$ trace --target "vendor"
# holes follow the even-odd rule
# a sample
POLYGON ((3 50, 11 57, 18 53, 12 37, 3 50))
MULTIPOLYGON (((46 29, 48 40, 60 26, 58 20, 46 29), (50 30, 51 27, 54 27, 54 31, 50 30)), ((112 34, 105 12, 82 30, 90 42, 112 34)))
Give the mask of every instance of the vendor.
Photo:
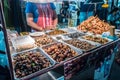
POLYGON ((27 23, 32 29, 32 31, 40 31, 54 29, 56 27, 58 20, 57 19, 57 15, 55 9, 55 5, 52 3, 36 3, 28 2, 26 5, 26 12, 25 10, 26 14, 26 17, 27 23))

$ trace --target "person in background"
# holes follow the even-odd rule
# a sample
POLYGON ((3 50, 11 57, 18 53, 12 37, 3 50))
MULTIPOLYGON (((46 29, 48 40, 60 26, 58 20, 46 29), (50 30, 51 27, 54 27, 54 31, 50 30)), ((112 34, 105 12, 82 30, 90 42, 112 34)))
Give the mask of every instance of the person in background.
POLYGON ((107 18, 108 24, 109 22, 112 26, 113 25, 118 29, 120 29, 120 11, 118 7, 117 7, 112 10, 111 11, 108 15, 107 18))
POLYGON ((67 22, 68 15, 68 11, 67 10, 69 7, 69 2, 67 1, 63 1, 62 4, 62 8, 60 10, 60 14, 62 19, 61 22, 63 23, 67 22))
POLYGON ((78 6, 76 1, 71 1, 69 5, 69 6, 68 10, 70 15, 68 16, 69 18, 69 23, 68 21, 69 25, 70 26, 72 27, 75 26, 73 27, 77 26, 77 22, 78 16, 77 14, 79 10, 78 6))
POLYGON ((94 4, 85 4, 84 2, 80 2, 80 12, 79 16, 80 22, 81 23, 87 19, 89 17, 94 15, 94 4))
POLYGON ((25 9, 26 15, 27 24, 32 28, 32 32, 35 31, 40 31, 54 29, 56 26, 58 22, 57 15, 55 9, 55 5, 52 3, 37 3, 27 2, 26 7, 26 11, 25 9))

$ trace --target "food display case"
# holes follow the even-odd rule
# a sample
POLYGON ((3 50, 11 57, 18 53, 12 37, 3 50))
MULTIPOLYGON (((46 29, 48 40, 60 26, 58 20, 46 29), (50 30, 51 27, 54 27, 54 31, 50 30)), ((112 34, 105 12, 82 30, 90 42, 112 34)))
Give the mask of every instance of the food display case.
POLYGON ((120 45, 120 39, 118 38, 114 39, 107 37, 108 36, 104 37, 102 35, 103 32, 109 32, 111 25, 95 16, 92 16, 83 22, 77 27, 69 28, 71 27, 66 28, 50 30, 49 31, 33 32, 34 33, 29 32, 25 35, 14 37, 9 39, 9 42, 7 37, 6 36, 7 34, 5 25, 3 25, 4 35, 5 33, 6 48, 6 52, 8 59, 9 69, 11 77, 11 80, 28 80, 46 73, 55 69, 62 66, 64 70, 62 71, 65 72, 61 75, 65 76, 61 79, 63 80, 67 80, 71 79, 78 73, 80 73, 90 67, 93 66, 95 67, 94 71, 98 69, 98 68, 102 66, 101 63, 103 63, 106 59, 107 58, 113 54, 111 53, 117 53, 119 49, 118 48, 120 45), (12 50, 8 47, 12 45, 12 50), (11 43, 11 45, 8 44, 11 43))

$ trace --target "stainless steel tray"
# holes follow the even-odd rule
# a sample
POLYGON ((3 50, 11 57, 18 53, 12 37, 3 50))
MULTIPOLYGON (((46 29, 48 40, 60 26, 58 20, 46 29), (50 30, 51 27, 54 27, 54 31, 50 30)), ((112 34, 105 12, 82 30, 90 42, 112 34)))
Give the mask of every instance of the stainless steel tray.
POLYGON ((60 40, 59 42, 64 43, 62 44, 68 45, 71 49, 75 50, 80 56, 83 52, 83 51, 75 47, 70 45, 70 44, 65 43, 64 41, 60 40))
POLYGON ((67 32, 68 33, 74 33, 78 31, 74 28, 71 28, 70 27, 66 28, 60 29, 67 32))
MULTIPOLYGON (((67 33, 58 34, 54 35, 49 35, 52 36, 56 36, 68 33, 68 32, 62 29, 57 29, 59 30, 61 30, 67 33)), ((53 30, 46 32, 46 33, 48 36, 50 32, 54 31, 55 30, 53 30)))
MULTIPOLYGON (((12 61, 13 63, 13 58, 19 54, 25 54, 25 52, 29 52, 29 51, 36 52, 36 51, 40 52, 40 54, 44 56, 49 62, 50 60, 50 64, 51 64, 49 67, 45 68, 42 69, 33 73, 28 75, 21 78, 17 78, 15 74, 15 71, 13 71, 14 73, 14 78, 17 80, 25 79, 26 77, 30 77, 31 76, 42 72, 48 69, 53 67, 55 65, 55 61, 53 60, 45 53, 43 51, 41 48, 36 48, 34 49, 28 50, 28 51, 24 51, 20 53, 17 53, 11 56, 12 57, 12 61)), ((14 66, 12 67, 14 68, 14 66)), ((13 69, 13 70, 14 70, 15 69, 13 69)))
POLYGON ((99 43, 87 40, 86 39, 78 38, 79 40, 88 42, 89 43, 96 46, 97 47, 102 45, 99 43))
MULTIPOLYGON (((53 42, 50 42, 50 43, 39 46, 37 44, 37 47, 41 47, 52 43, 57 42, 57 40, 51 36, 46 35, 47 38, 51 38, 53 42)), ((38 36, 36 37, 39 37, 44 36, 42 35, 38 36)), ((34 38, 35 40, 35 37, 34 38)))
MULTIPOLYGON (((83 49, 81 49, 73 45, 66 42, 68 40, 64 40, 65 43, 77 49, 78 50, 85 52, 88 52, 93 50, 94 49, 95 49, 101 45, 101 44, 90 41, 79 38, 75 38, 81 41, 85 41, 94 46, 96 46, 92 48, 87 50, 83 49)), ((70 40, 72 40, 71 38, 70 40)))
POLYGON ((67 36, 59 35, 57 36, 52 36, 52 38, 58 41, 61 40, 67 40, 72 39, 67 36))
MULTIPOLYGON (((75 58, 73 57, 72 57, 60 62, 55 61, 49 54, 47 54, 48 53, 44 51, 44 48, 48 47, 52 45, 62 43, 63 45, 67 45, 66 43, 59 41, 58 42, 47 45, 42 47, 43 51, 45 52, 43 53, 46 53, 49 57, 57 63, 61 63, 66 61, 72 58, 75 58)), ((77 49, 73 47, 68 45, 68 46, 77 53, 77 56, 83 53, 82 51, 78 50, 77 49)), ((76 57, 76 56, 75 55, 75 57, 76 57)))
POLYGON ((35 37, 40 36, 46 34, 43 32, 36 32, 28 34, 33 37, 35 37))
POLYGON ((82 36, 85 36, 87 34, 80 32, 77 31, 77 32, 65 34, 62 36, 65 36, 69 38, 78 38, 82 36))
MULTIPOLYGON (((114 41, 105 37, 103 37, 100 35, 86 35, 82 37, 80 38, 87 40, 88 39, 83 38, 83 37, 88 36, 96 37, 100 37, 100 38, 108 40, 109 41, 104 44, 106 44, 112 41, 114 41)), ((90 41, 101 44, 101 45, 105 45, 101 43, 96 41, 90 40, 87 41, 90 41)))

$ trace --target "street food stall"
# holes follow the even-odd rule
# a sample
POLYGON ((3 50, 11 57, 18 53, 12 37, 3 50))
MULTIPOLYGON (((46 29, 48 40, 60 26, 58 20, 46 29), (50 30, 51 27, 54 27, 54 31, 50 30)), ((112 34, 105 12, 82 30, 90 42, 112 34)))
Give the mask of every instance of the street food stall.
MULTIPOLYGON (((2 15, 2 19, 3 23, 1 28, 2 28, 4 36, 5 44, 5 55, 7 56, 8 62, 8 67, 10 74, 10 79, 13 80, 27 80, 36 78, 38 80, 40 76, 56 69, 60 69, 54 72, 58 73, 57 72, 61 74, 62 76, 51 80, 78 80, 78 76, 83 77, 80 75, 84 74, 84 77, 88 75, 84 73, 89 69, 92 68, 93 75, 92 73, 92 79, 99 80, 107 80, 107 79, 110 74, 111 67, 114 60, 115 55, 119 52, 120 41, 119 37, 120 33, 119 34, 120 31, 113 26, 106 22, 102 20, 97 16, 92 16, 78 25, 77 27, 75 26, 72 27, 68 26, 64 28, 61 28, 57 27, 56 29, 43 31, 39 32, 22 32, 18 35, 17 31, 13 31, 6 29, 5 21, 3 13, 2 4, 1 5, 2 15)), ((56 76, 56 74, 52 74, 52 76, 56 76)), ((86 78, 82 78, 80 79, 84 79, 86 78)))

